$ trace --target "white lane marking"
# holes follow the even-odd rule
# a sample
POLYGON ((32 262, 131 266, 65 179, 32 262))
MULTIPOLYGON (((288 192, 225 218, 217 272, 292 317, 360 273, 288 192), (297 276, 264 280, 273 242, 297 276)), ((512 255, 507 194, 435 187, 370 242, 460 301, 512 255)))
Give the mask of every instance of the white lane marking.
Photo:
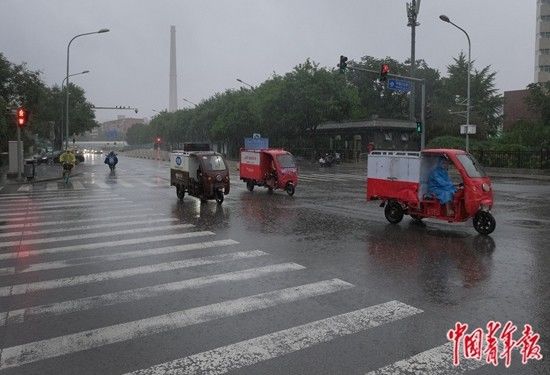
POLYGON ((134 185, 128 182, 123 180, 118 180, 117 178, 116 183, 118 185, 120 185, 124 187, 130 188, 134 187, 134 185))
POLYGON ((338 279, 324 281, 288 288, 208 305, 129 322, 39 341, 2 349, 0 360, 0 370, 15 367, 34 362, 107 345, 165 332, 249 312, 260 310, 279 305, 339 291, 353 287, 353 285, 338 279))
POLYGON ((79 181, 74 180, 72 181, 71 182, 72 186, 74 190, 84 190, 85 188, 81 182, 79 181))
MULTIPOLYGON (((86 219, 63 220, 53 221, 42 221, 43 218, 39 217, 33 217, 33 219, 38 219, 38 221, 36 222, 13 224, 0 225, 0 230, 9 229, 21 228, 26 227, 39 227, 53 225, 58 225, 71 224, 91 222, 97 221, 106 222, 122 219, 126 220, 134 218, 138 218, 158 216, 163 216, 166 214, 158 213, 147 213, 135 214, 135 211, 150 211, 154 209, 150 208, 144 208, 142 209, 139 208, 135 209, 129 209, 132 213, 124 215, 111 215, 103 217, 86 219)), ((14 219, 10 219, 10 222, 16 220, 14 219)), ((117 213, 121 212, 117 209, 117 213)))
POLYGON ((425 374, 436 375, 460 375, 467 371, 471 371, 486 365, 486 361, 481 361, 461 358, 459 366, 453 366, 453 354, 452 343, 448 343, 420 353, 409 358, 367 373, 366 375, 421 375, 425 374))
MULTIPOLYGON (((28 213, 35 215, 43 215, 53 213, 67 212, 67 209, 71 209, 72 211, 78 208, 87 208, 83 211, 88 211, 88 208, 105 210, 107 208, 115 208, 128 206, 132 202, 124 202, 113 202, 81 203, 69 204, 62 207, 64 208, 58 207, 53 208, 35 209, 29 210, 28 213), (100 208, 99 206, 106 206, 100 208)), ((27 216, 27 211, 19 211, 21 212, 4 213, 0 214, 0 217, 27 216)))
POLYGON ((418 314, 423 311, 397 301, 392 301, 387 303, 373 306, 294 327, 261 336, 251 339, 160 364, 149 368, 135 371, 131 375, 172 374, 224 374, 230 371, 255 364, 301 350, 342 337, 357 333, 418 314))
POLYGON ((7 247, 28 245, 35 244, 42 244, 56 242, 67 241, 105 237, 109 237, 122 235, 146 233, 147 232, 152 232, 175 229, 183 229, 193 227, 191 224, 173 224, 163 226, 129 229, 114 231, 105 231, 94 233, 84 233, 73 235, 54 237, 49 237, 26 240, 8 241, 0 242, 0 248, 7 247))
POLYGON ((267 253, 257 250, 253 250, 198 258, 194 258, 170 262, 104 272, 43 281, 0 287, 0 297, 19 295, 40 291, 68 287, 85 284, 101 282, 108 280, 119 279, 128 277, 167 271, 223 262, 227 262, 242 259, 267 255, 267 253))
POLYGON ((122 246, 140 244, 155 242, 178 239, 195 237, 209 235, 214 235, 214 233, 209 231, 201 231, 199 232, 190 232, 174 234, 170 235, 154 236, 124 240, 95 243, 79 245, 72 245, 38 250, 34 250, 14 252, 0 254, 0 260, 24 258, 41 254, 53 254, 66 252, 90 250, 104 248, 112 248, 116 246, 122 246))
POLYGON ((91 182, 92 184, 97 186, 102 189, 106 189, 111 187, 109 185, 105 183, 100 181, 95 180, 91 182))
POLYGON ((145 181, 142 181, 141 184, 142 184, 149 187, 156 187, 160 186, 159 184, 145 181))
POLYGON ((48 182, 46 188, 47 191, 54 191, 58 190, 58 186, 57 182, 48 182))
POLYGON ((79 196, 83 193, 69 190, 65 190, 51 191, 44 190, 38 191, 38 190, 31 193, 14 193, 8 194, 8 193, 0 195, 0 200, 25 199, 39 198, 44 199, 60 197, 72 196, 74 197, 79 196))
MULTIPOLYGON (((28 224, 29 217, 25 216, 15 217, 11 217, 8 219, 10 223, 18 221, 25 221, 28 223, 18 224, 9 224, 5 226, 13 225, 36 226, 48 225, 48 223, 58 223, 58 221, 41 221, 44 220, 51 219, 51 215, 46 215, 46 213, 39 214, 33 214, 32 218, 33 222, 28 224)), ((135 212, 148 211, 155 210, 152 208, 147 208, 139 207, 135 208, 131 207, 121 207, 116 209, 116 213, 119 214, 123 212, 128 212, 128 215, 135 212)), ((78 214, 84 212, 87 214, 96 215, 104 213, 104 208, 97 208, 102 212, 94 212, 94 207, 91 207, 83 211, 79 210, 71 210, 71 214, 78 214)), ((107 216, 103 218, 97 218, 85 219, 81 222, 89 221, 108 220, 112 218, 112 216, 107 216)), ((154 215, 163 215, 161 214, 154 214, 147 212, 140 215, 142 217, 145 215, 149 216, 154 215)), ((60 223, 75 222, 79 222, 80 219, 76 219, 74 220, 67 221, 63 221, 60 223)), ((66 212, 64 209, 62 212, 66 212)))
POLYGON ((26 184, 19 187, 17 191, 22 192, 30 192, 32 189, 32 185, 28 184, 26 184))
POLYGON ((284 263, 226 273, 188 279, 176 282, 162 284, 135 289, 88 297, 56 303, 31 307, 17 310, 13 310, 5 313, 0 313, 0 323, 4 324, 19 324, 31 317, 35 318, 39 317, 42 318, 48 315, 59 315, 120 304, 150 298, 161 296, 164 294, 187 289, 196 289, 217 283, 241 281, 259 278, 273 274, 293 271, 305 269, 305 267, 295 263, 284 263))
POLYGON ((43 234, 59 233, 63 233, 80 230, 86 231, 92 229, 107 228, 125 226, 145 224, 151 224, 163 222, 178 221, 180 220, 176 218, 163 218, 153 219, 152 218, 145 220, 127 221, 119 222, 115 222, 98 224, 82 226, 66 226, 63 228, 49 229, 33 231, 12 232, 0 233, 0 238, 5 237, 20 236, 22 235, 27 236, 31 236, 43 234))
MULTIPOLYGON (((125 198, 119 197, 96 197, 94 198, 89 198, 65 199, 61 199, 58 201, 52 201, 44 202, 35 200, 25 202, 29 205, 28 209, 37 209, 55 207, 62 207, 68 204, 83 203, 100 203, 107 204, 104 202, 123 201, 132 202, 125 198)), ((1 208, 10 209, 10 211, 20 211, 24 209, 18 209, 21 203, 19 202, 11 203, 0 205, 1 208)))
MULTIPOLYGON (((157 248, 133 251, 119 253, 107 255, 101 255, 78 258, 73 258, 68 261, 66 260, 40 263, 30 264, 21 270, 17 270, 17 273, 22 273, 53 269, 58 269, 76 266, 98 262, 107 262, 156 255, 175 253, 209 248, 236 245, 239 242, 229 239, 227 240, 221 240, 195 243, 157 248)), ((9 267, 5 268, 0 268, 0 274, 7 275, 16 273, 16 267, 9 267)))

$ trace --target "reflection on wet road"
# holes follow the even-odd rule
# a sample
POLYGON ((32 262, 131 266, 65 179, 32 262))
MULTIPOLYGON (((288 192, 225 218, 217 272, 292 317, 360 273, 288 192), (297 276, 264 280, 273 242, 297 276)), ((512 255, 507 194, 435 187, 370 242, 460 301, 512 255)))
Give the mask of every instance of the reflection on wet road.
POLYGON ((338 165, 332 168, 302 166, 295 196, 259 188, 250 193, 232 170, 232 189, 222 205, 189 197, 179 202, 174 188, 169 186, 168 163, 156 160, 131 159, 121 156, 116 171, 110 172, 99 156, 89 158, 73 181, 80 182, 79 189, 50 182, 31 186, 27 190, 5 189, 0 193, 0 371, 4 374, 192 373, 293 374, 550 374, 548 361, 532 361, 524 367, 517 352, 509 369, 487 365, 484 361, 466 360, 458 367, 452 367, 447 333, 458 320, 483 329, 490 320, 515 323, 520 328, 528 322, 541 336, 540 343, 544 354, 548 353, 550 332, 550 256, 548 252, 550 203, 545 200, 550 184, 506 179, 494 180, 496 231, 490 236, 479 236, 470 223, 449 224, 430 220, 418 223, 407 217, 398 225, 389 224, 377 202, 366 203, 363 171, 361 165, 338 165))

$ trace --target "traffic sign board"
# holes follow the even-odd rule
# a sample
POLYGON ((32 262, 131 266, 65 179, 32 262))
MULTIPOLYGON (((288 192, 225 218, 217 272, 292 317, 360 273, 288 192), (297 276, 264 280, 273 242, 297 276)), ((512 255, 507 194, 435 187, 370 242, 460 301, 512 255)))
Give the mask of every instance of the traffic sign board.
POLYGON ((408 92, 411 91, 411 84, 409 81, 403 80, 393 79, 389 79, 388 82, 388 89, 396 91, 404 92, 408 92))
POLYGON ((460 125, 460 134, 476 134, 476 125, 460 125))

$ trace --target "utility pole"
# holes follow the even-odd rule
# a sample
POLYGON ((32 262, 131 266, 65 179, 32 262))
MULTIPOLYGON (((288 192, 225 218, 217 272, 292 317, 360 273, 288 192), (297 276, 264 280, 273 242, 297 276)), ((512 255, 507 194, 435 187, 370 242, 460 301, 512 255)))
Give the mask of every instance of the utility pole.
MULTIPOLYGON (((406 8, 408 20, 408 24, 407 26, 411 27, 411 63, 410 76, 415 78, 415 41, 416 27, 420 25, 417 21, 417 17, 419 12, 420 4, 421 0, 412 0, 412 2, 406 4, 406 8)), ((413 83, 410 93, 410 120, 412 121, 416 120, 415 117, 415 86, 413 83)))

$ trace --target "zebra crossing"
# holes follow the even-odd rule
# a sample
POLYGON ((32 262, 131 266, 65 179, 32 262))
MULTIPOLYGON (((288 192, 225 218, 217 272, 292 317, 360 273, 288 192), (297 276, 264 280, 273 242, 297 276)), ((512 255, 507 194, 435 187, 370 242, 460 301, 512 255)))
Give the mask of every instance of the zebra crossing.
MULTIPOLYGON (((17 190, 18 193, 70 191, 76 191, 92 189, 111 189, 117 186, 128 188, 137 188, 141 187, 166 189, 171 187, 167 178, 154 181, 150 181, 133 177, 126 177, 109 180, 101 180, 90 178, 73 177, 66 186, 63 181, 51 181, 44 184, 35 184, 29 183, 21 185, 17 190)), ((300 174, 299 181, 320 182, 365 182, 365 176, 348 173, 317 173, 305 172, 300 174)), ((240 187, 240 183, 236 175, 233 180, 234 186, 240 187)))
POLYGON ((112 179, 102 180, 86 177, 74 177, 69 180, 68 184, 66 184, 62 181, 50 181, 43 184, 39 183, 30 183, 22 184, 16 191, 20 193, 41 192, 74 191, 93 189, 111 189, 117 186, 120 186, 126 188, 145 187, 152 188, 169 188, 170 186, 168 179, 156 179, 156 181, 148 181, 133 177, 127 177, 112 179))
MULTIPOLYGON (((108 322, 97 327, 83 325, 60 333, 39 332, 31 339, 21 340, 6 336, 0 343, 0 371, 37 370, 43 361, 60 361, 55 373, 63 373, 66 362, 84 355, 94 357, 96 349, 127 342, 129 351, 137 344, 147 346, 150 338, 179 333, 192 328, 208 330, 209 324, 223 325, 229 319, 295 305, 354 290, 357 286, 340 278, 317 276, 304 265, 279 259, 264 249, 252 249, 234 239, 222 238, 212 231, 201 230, 191 224, 147 208, 126 207, 126 215, 118 209, 111 215, 96 215, 120 204, 129 204, 125 198, 116 195, 104 202, 97 196, 78 197, 79 205, 64 193, 49 192, 0 195, 0 335, 42 323, 63 325, 64 318, 111 309, 123 311, 126 305, 136 306, 171 296, 200 294, 208 288, 226 287, 233 292, 229 297, 213 298, 200 306, 184 299, 174 308, 164 308, 162 303, 153 311, 137 318, 108 322), (244 285, 255 285, 252 292, 238 288, 244 285), (68 207, 73 219, 64 212, 68 207), (27 207, 12 211, 24 203, 27 207)), ((329 312, 327 316, 296 325, 289 322, 285 328, 270 329, 255 337, 232 337, 229 343, 172 356, 168 361, 157 361, 154 357, 144 359, 146 366, 118 363, 114 355, 110 360, 113 373, 142 374, 221 374, 252 367, 261 363, 378 328, 391 329, 392 324, 426 314, 417 307, 394 300, 347 311, 329 312)), ((481 367, 481 362, 462 361, 461 368, 452 367, 449 345, 445 344, 372 370, 367 361, 359 361, 359 372, 369 375, 402 374, 423 374, 426 368, 432 369, 431 374, 459 374, 481 367)), ((95 369, 81 369, 86 373, 102 373, 95 369)))

